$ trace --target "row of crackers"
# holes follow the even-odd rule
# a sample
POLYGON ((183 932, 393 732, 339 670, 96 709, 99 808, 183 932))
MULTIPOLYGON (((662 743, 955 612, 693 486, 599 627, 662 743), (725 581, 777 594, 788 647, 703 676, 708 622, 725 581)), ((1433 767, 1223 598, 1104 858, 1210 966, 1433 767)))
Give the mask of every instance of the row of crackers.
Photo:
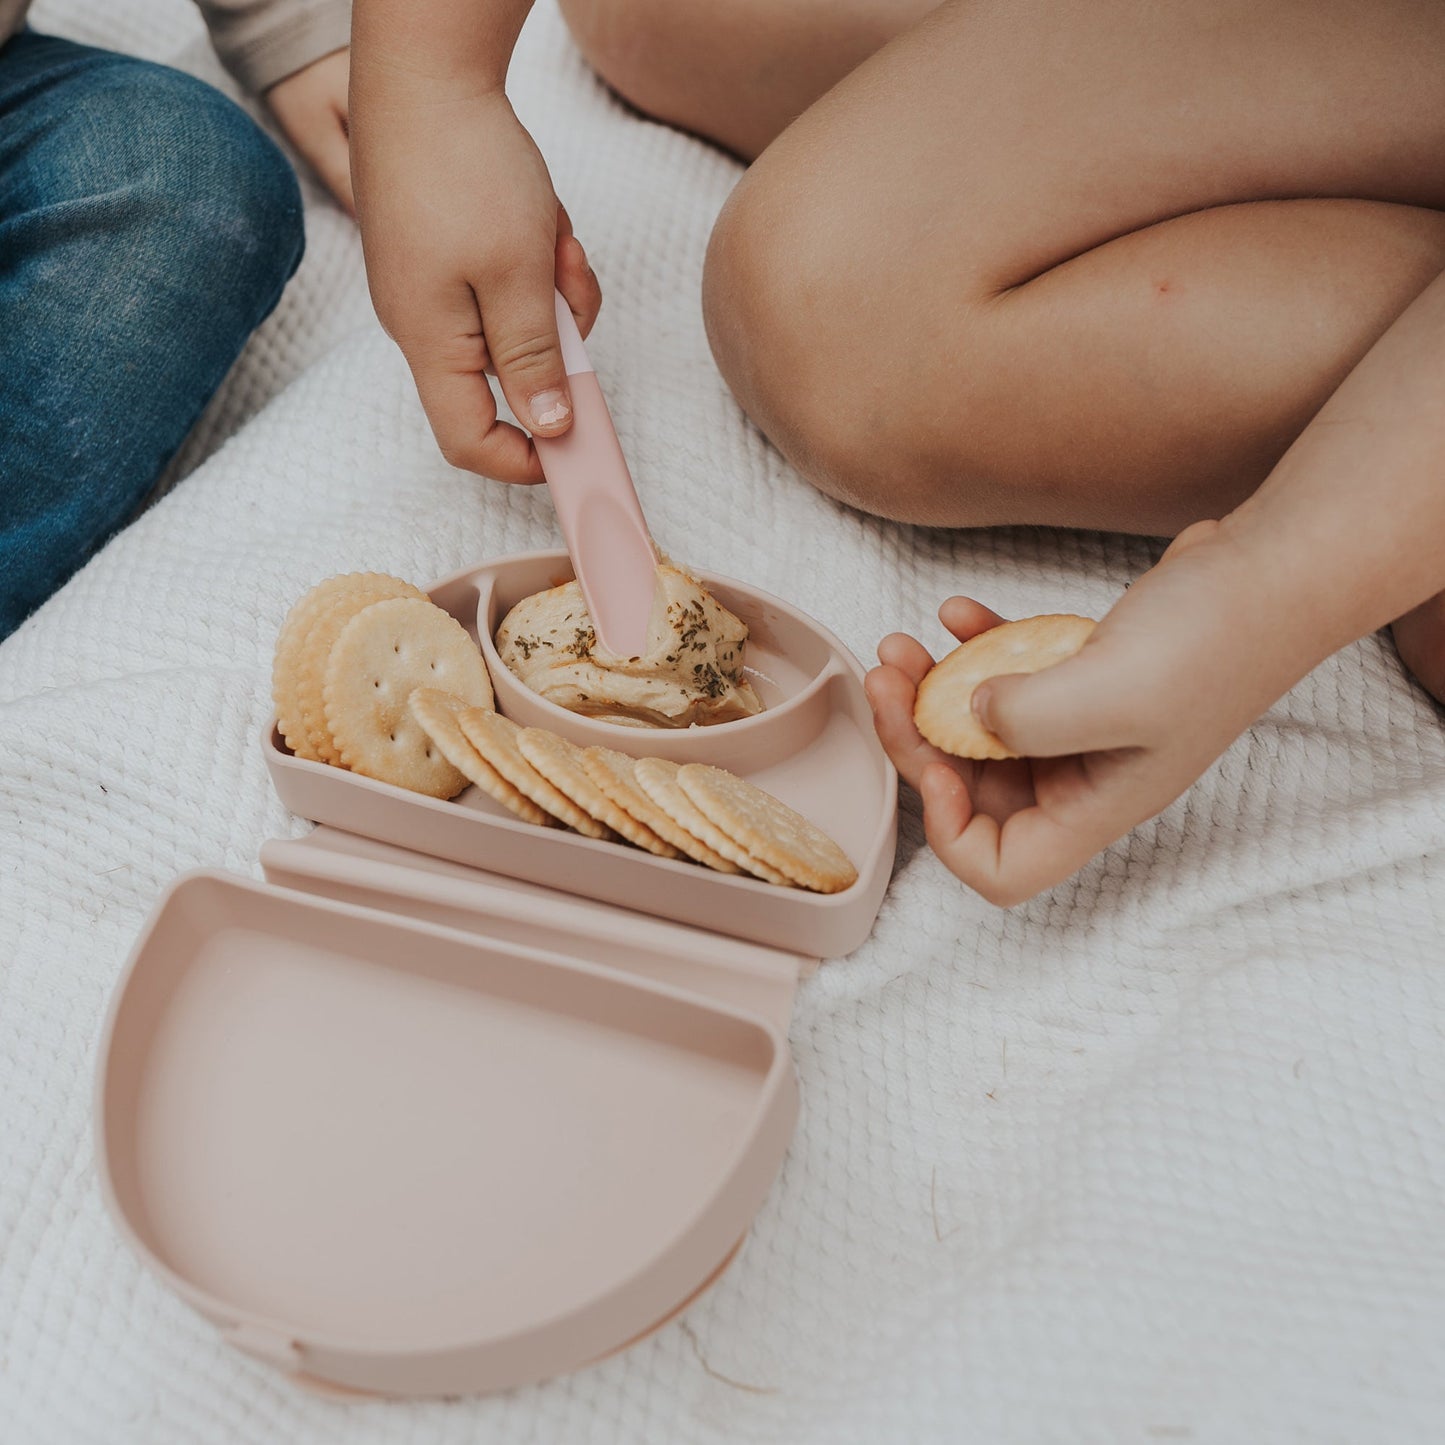
POLYGON ((277 639, 272 688, 279 731, 292 753, 435 797, 451 798, 473 783, 517 816, 539 826, 564 826, 590 837, 638 846, 657 856, 689 859, 721 872, 748 875, 776 884, 833 893, 853 885, 857 870, 834 840, 780 800, 724 769, 628 755, 605 747, 581 749, 549 729, 521 728, 498 713, 485 660, 466 629, 413 585, 385 574, 363 573, 331 578, 312 589, 293 606, 277 639))

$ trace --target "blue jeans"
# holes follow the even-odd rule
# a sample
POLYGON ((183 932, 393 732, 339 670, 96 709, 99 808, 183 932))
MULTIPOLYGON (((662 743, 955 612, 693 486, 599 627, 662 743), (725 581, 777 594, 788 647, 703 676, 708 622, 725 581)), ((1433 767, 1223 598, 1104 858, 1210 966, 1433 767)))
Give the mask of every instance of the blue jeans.
POLYGON ((304 249, 299 189, 286 158, 245 113, 214 89, 178 71, 24 31, 0 48, 0 640, 8 634, 132 515, 190 429, 256 326, 272 310, 304 249))

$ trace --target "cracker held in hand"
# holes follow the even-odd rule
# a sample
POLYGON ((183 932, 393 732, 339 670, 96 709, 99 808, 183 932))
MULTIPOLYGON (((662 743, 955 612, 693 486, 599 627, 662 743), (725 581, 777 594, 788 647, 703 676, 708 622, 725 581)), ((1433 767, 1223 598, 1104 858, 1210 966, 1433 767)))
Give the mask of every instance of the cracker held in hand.
POLYGON ((321 753, 310 741, 303 721, 299 685, 299 668, 302 652, 316 622, 323 612, 343 596, 367 597, 378 601, 384 596, 423 595, 419 590, 401 579, 384 574, 359 572, 330 577, 312 587, 289 610, 277 640, 273 661, 272 692, 278 728, 287 746, 296 756, 315 761, 323 761, 321 753))
POLYGON ((471 707, 462 697, 434 688, 425 687, 414 690, 407 703, 414 718, 445 757, 470 781, 523 820, 537 825, 550 826, 554 820, 503 777, 477 751, 461 730, 459 716, 471 707))
POLYGON ((611 800, 589 775, 583 763, 582 750, 557 734, 544 729, 525 728, 518 735, 518 744, 523 755, 542 776, 594 818, 628 841, 658 856, 677 857, 677 851, 647 826, 611 800))
POLYGON ((459 715, 458 720, 466 737, 491 766, 528 798, 555 818, 588 837, 603 839, 613 837, 609 829, 586 812, 560 791, 530 764, 517 741, 521 729, 512 721, 493 712, 473 709, 459 715))
POLYGON ((489 706, 493 695, 484 662, 472 638, 456 619, 424 598, 407 597, 370 603, 347 621, 330 649, 323 689, 325 721, 341 765, 369 777, 437 797, 450 798, 466 787, 467 777, 450 762, 414 718, 407 701, 420 686, 433 686, 454 693, 475 706, 489 706))
POLYGON ((1035 674, 1078 653, 1096 626, 1094 620, 1075 615, 1059 614, 1038 616, 1000 624, 964 642, 933 667, 918 686, 913 716, 920 735, 934 746, 955 756, 977 760, 1000 760, 1019 756, 983 726, 971 709, 975 689, 989 678, 1011 674, 1035 674))
POLYGON ((689 763, 678 772, 678 785, 701 814, 751 856, 781 875, 781 879, 824 894, 842 891, 857 881, 857 870, 838 844, 817 826, 768 792, 721 768, 689 763))
POLYGON ((605 747, 593 746, 583 751, 582 760, 587 773, 604 793, 616 804, 663 839, 679 854, 721 872, 734 873, 740 870, 693 835, 658 806, 639 785, 635 772, 636 760, 630 756, 605 747))

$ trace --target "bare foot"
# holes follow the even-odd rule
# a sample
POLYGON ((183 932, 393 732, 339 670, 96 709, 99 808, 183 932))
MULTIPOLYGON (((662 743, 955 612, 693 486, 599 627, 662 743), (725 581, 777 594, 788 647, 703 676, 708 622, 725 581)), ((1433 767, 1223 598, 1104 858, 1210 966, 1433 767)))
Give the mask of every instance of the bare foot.
POLYGON ((1392 633, 1401 658, 1412 675, 1437 701, 1445 703, 1445 592, 1441 592, 1392 623, 1392 633))

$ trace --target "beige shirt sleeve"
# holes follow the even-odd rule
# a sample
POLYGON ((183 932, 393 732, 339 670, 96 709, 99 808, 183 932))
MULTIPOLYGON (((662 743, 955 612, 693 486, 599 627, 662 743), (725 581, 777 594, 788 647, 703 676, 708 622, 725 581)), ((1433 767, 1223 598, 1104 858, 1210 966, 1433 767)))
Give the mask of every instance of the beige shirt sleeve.
POLYGON ((350 45, 350 0, 197 0, 221 63, 251 92, 258 94, 321 57, 350 45))

